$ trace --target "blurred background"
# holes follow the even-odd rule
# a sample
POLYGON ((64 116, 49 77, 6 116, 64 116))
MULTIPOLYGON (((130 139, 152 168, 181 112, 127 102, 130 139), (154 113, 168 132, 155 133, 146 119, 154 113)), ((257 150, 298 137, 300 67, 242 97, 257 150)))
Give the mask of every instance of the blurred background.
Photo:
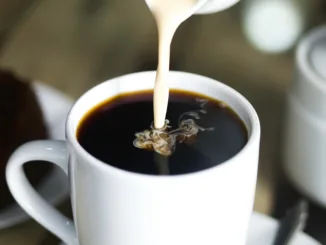
MULTIPOLYGON (((212 15, 194 16, 184 23, 176 33, 172 47, 171 69, 201 74, 221 81, 233 87, 249 99, 258 112, 262 126, 262 139, 258 183, 255 204, 256 211, 278 218, 282 217, 286 211, 300 196, 292 187, 284 176, 279 152, 282 139, 282 121, 286 93, 293 79, 294 71, 294 50, 301 37, 310 29, 326 22, 326 0, 244 0, 229 10, 212 15)), ((13 70, 23 77, 48 84, 75 99, 96 84, 113 77, 137 71, 156 69, 157 59, 157 30, 151 14, 143 0, 1 0, 0 5, 0 67, 13 70)), ((57 240, 32 220, 18 226, 0 231, 0 244, 57 244, 57 240)), ((326 245, 326 210, 312 203, 306 232, 326 245)), ((70 213, 69 204, 63 204, 61 208, 65 213, 70 213)))

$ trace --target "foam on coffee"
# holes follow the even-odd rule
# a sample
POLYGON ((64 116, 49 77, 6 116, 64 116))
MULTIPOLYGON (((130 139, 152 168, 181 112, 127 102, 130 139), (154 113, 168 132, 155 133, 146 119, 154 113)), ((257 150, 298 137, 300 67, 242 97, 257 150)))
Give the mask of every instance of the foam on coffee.
POLYGON ((150 130, 146 130, 135 134, 136 138, 133 143, 135 147, 148 150, 153 150, 158 153, 164 156, 170 156, 174 151, 178 143, 188 143, 192 142, 197 135, 199 131, 210 131, 214 130, 214 127, 204 128, 197 124, 195 120, 200 120, 200 114, 206 114, 207 112, 204 107, 208 101, 204 99, 197 98, 196 101, 200 103, 200 109, 196 111, 191 111, 183 113, 179 118, 178 123, 178 128, 170 130, 169 121, 168 119, 165 120, 165 124, 161 129, 156 129, 152 123, 150 130))

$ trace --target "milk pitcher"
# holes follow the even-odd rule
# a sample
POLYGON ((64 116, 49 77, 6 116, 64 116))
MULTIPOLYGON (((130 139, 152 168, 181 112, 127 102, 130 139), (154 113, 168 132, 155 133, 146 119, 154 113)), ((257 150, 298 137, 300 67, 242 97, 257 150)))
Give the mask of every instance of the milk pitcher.
MULTIPOLYGON (((193 14, 210 14, 222 11, 231 7, 240 1, 241 0, 198 0, 193 12, 193 14)), ((149 7, 150 9, 151 7, 151 1, 153 0, 145 0, 145 1, 149 7)))

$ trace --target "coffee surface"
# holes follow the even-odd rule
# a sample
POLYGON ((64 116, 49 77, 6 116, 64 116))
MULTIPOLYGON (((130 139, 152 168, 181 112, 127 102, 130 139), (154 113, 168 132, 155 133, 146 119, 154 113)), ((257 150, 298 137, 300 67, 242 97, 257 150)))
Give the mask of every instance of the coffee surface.
POLYGON ((127 171, 145 174, 157 175, 161 174, 176 175, 200 171, 220 164, 237 154, 247 143, 248 135, 246 128, 242 120, 228 107, 223 103, 195 94, 175 90, 171 90, 167 115, 170 122, 170 131, 172 132, 178 129, 180 120, 190 119, 195 121, 197 125, 208 130, 200 130, 194 137, 179 140, 171 156, 163 156, 150 149, 146 150, 134 147, 135 134, 148 128, 153 120, 153 91, 146 91, 121 95, 104 102, 91 110, 81 121, 77 131, 77 139, 85 150, 96 158, 110 165, 127 171), (195 112, 200 119, 193 117, 195 112))

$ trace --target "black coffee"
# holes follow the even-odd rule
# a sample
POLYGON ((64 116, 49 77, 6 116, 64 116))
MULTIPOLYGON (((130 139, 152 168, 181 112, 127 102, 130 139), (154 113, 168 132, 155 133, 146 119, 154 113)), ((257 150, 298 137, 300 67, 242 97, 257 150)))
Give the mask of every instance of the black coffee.
POLYGON ((145 91, 120 95, 102 103, 91 110, 81 121, 77 131, 77 138, 80 144, 85 150, 98 159, 114 167, 132 172, 155 175, 163 174, 176 175, 200 171, 217 165, 229 159, 239 152, 247 144, 248 136, 246 128, 242 120, 228 107, 223 103, 201 95, 177 90, 171 90, 167 115, 170 127, 166 130, 176 135, 175 147, 170 156, 164 156, 156 152, 150 147, 146 149, 140 149, 134 146, 135 134, 150 128, 153 117, 153 91, 145 91), (191 122, 198 125, 198 132, 190 137, 183 136, 183 132, 190 132, 189 126, 181 122, 191 122), (178 130, 182 124, 184 129, 178 130))

